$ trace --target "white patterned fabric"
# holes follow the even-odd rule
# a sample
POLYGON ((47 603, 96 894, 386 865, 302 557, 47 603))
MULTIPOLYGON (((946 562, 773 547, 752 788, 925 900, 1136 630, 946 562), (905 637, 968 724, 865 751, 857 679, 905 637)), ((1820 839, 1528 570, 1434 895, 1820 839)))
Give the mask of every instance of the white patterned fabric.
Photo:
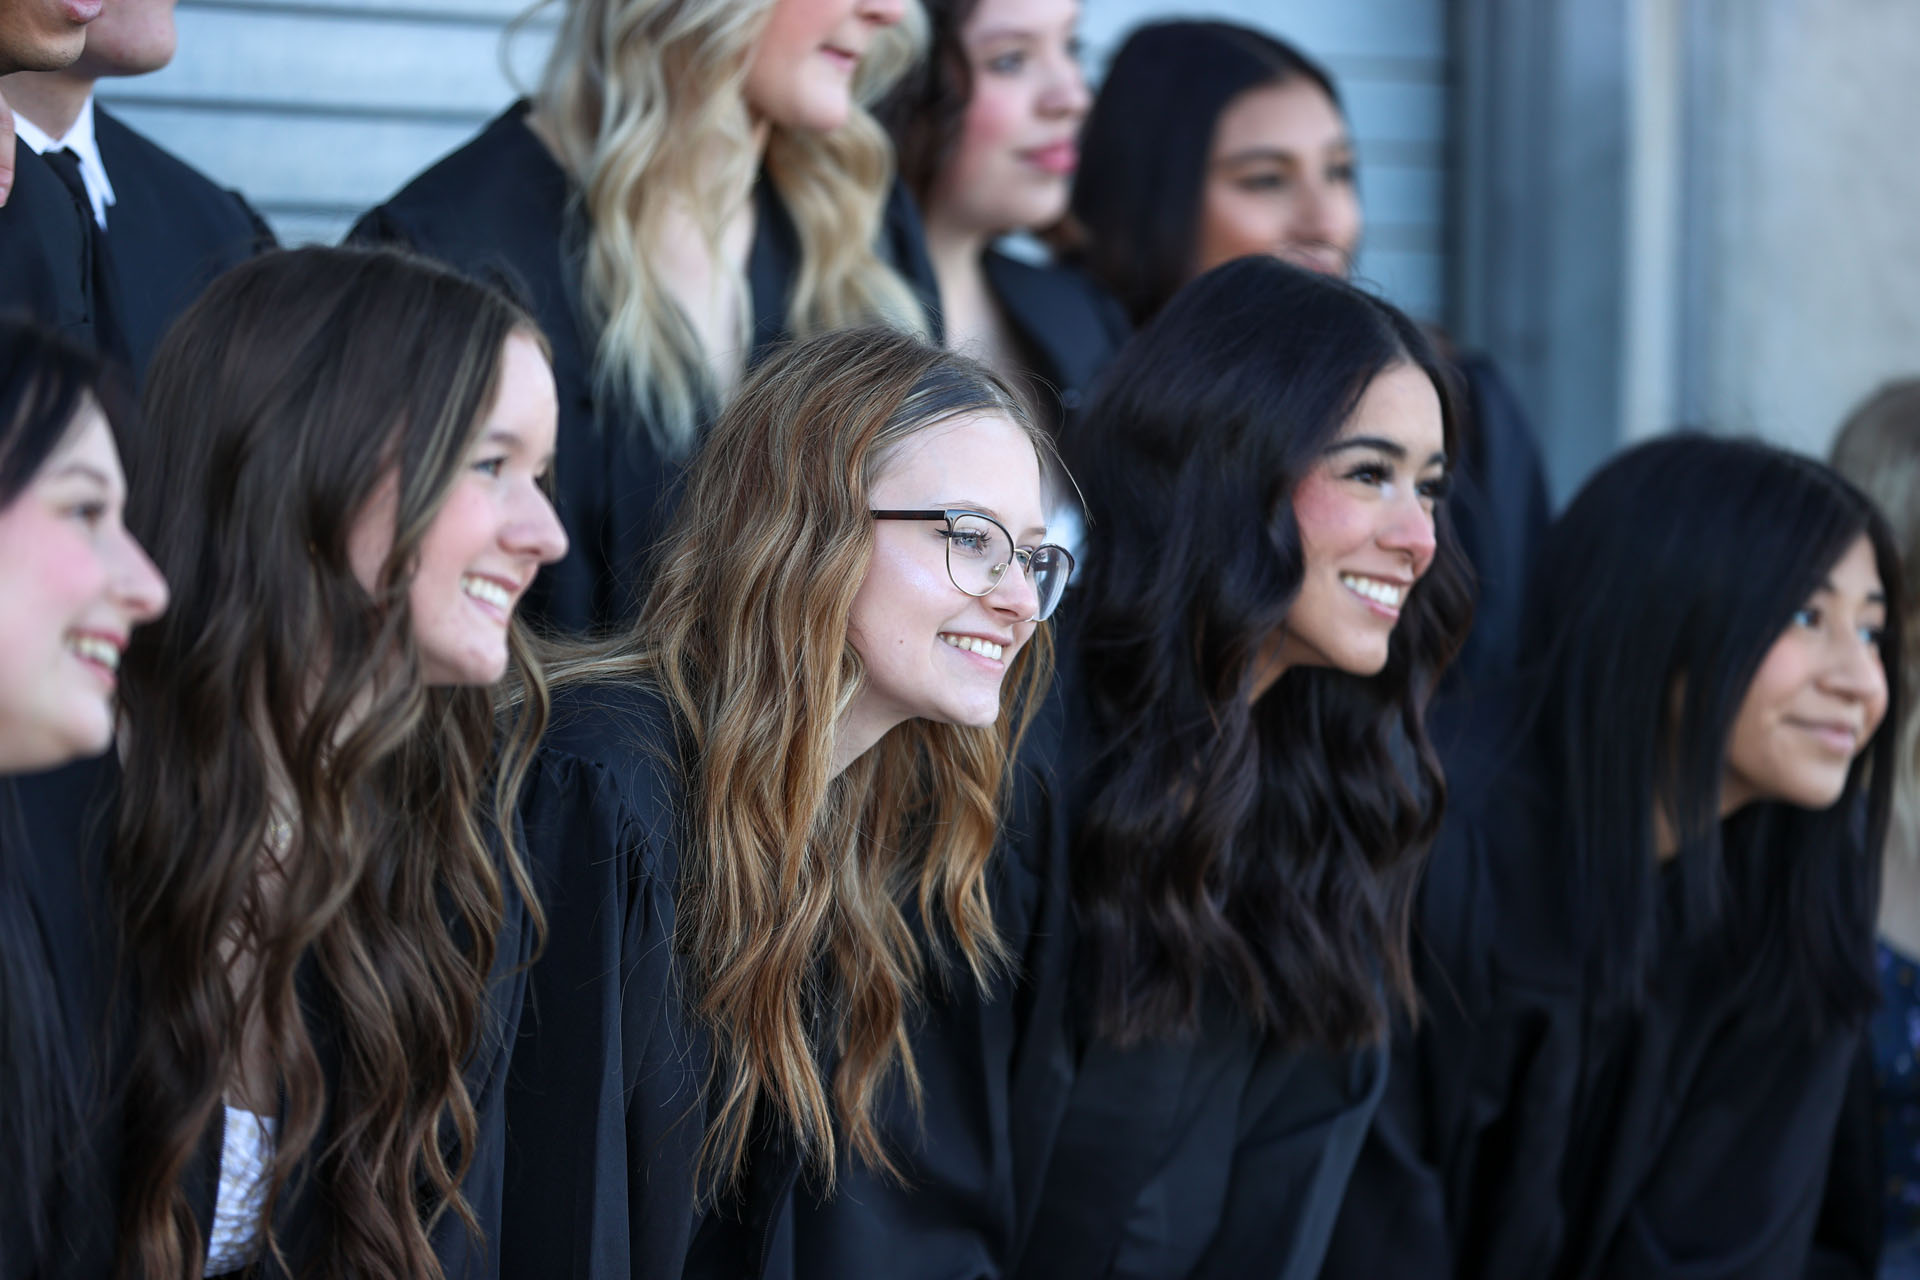
POLYGON ((277 1120, 227 1105, 216 1203, 209 1240, 206 1276, 231 1273, 244 1269, 258 1258, 263 1243, 260 1218, 277 1137, 277 1120))

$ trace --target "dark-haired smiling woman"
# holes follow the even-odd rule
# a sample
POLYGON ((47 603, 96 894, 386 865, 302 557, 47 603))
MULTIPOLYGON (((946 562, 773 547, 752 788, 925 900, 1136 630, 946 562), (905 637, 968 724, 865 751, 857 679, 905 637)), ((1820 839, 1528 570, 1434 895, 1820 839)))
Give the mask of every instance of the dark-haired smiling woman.
MULTIPOLYGON (((1080 258, 1091 277, 1119 299, 1137 325, 1156 312, 1193 276, 1238 256, 1271 255, 1314 271, 1349 278, 1366 229, 1359 154, 1337 85, 1329 71, 1300 49, 1263 31, 1229 22, 1179 19, 1150 22, 1132 31, 1111 60, 1084 130, 1072 204, 1080 258)), ((1485 355, 1454 350, 1434 336, 1461 383, 1459 437, 1453 461, 1452 520, 1477 582, 1474 627, 1451 675, 1467 684, 1506 672, 1514 655, 1529 560, 1549 513, 1540 456, 1518 402, 1485 355)))
POLYGON ((1021 1097, 1022 1122, 1053 1128, 1018 1274, 1033 1277, 1312 1277, 1353 1159, 1383 1083, 1388 1013, 1411 997, 1405 928, 1420 857, 1439 820, 1444 785, 1421 724, 1425 703, 1468 623, 1461 563, 1442 504, 1454 434, 1442 370, 1418 328, 1390 306, 1347 285, 1267 258, 1245 258, 1212 271, 1184 290, 1128 345, 1067 453, 1091 515, 1085 580, 1062 638, 1066 740, 1053 766, 1064 812, 1077 943, 1061 1068, 1072 1084, 1048 1115, 1040 1092, 1021 1097))
POLYGON ((1899 709, 1900 575, 1895 543, 1868 501, 1822 464, 1754 443, 1682 435, 1637 447, 1601 469, 1548 534, 1531 598, 1526 651, 1538 656, 1529 682, 1472 710, 1442 738, 1453 798, 1422 889, 1417 928, 1423 1017, 1417 1032, 1397 1039, 1392 1083, 1343 1210, 1328 1276, 1537 1278, 1794 1277, 1803 1273, 1855 1039, 1878 994, 1872 935, 1897 748, 1886 720, 1899 709))
POLYGON ((121 1273, 151 1280, 201 1274, 463 1277, 496 1274, 506 1053, 538 927, 508 818, 543 706, 497 729, 490 686, 511 670, 538 686, 512 611, 537 570, 561 556, 566 541, 540 483, 554 449, 556 408, 544 344, 524 312, 499 295, 435 265, 390 252, 311 248, 261 257, 220 277, 163 340, 147 378, 148 427, 130 458, 129 522, 173 576, 174 621, 139 632, 121 670, 125 733, 110 881, 131 1008, 123 1053, 118 1220, 93 1223, 95 1239, 116 1242, 121 1273))
POLYGON ((0 1168, 5 1168, 6 1192, 0 1203, 0 1276, 32 1276, 48 1254, 54 1224, 44 1215, 66 1197, 55 1180, 77 1137, 85 1103, 74 1081, 87 1064, 73 1061, 69 1008, 75 992, 61 985, 59 951, 71 942, 59 905, 77 900, 77 863, 64 849, 36 850, 15 808, 11 778, 104 752, 113 738, 116 669, 131 632, 166 607, 166 584, 121 522, 125 488, 97 360, 24 323, 0 320, 0 1168))

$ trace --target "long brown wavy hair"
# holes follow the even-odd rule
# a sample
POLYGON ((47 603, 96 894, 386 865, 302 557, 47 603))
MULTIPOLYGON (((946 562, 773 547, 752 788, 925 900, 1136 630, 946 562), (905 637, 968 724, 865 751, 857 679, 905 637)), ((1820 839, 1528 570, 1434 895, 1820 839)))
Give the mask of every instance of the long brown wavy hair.
POLYGON ((543 682, 517 624, 509 641, 516 681, 532 692, 501 736, 488 689, 425 686, 407 596, 419 547, 465 463, 498 383, 506 338, 538 330, 522 310, 492 290, 395 251, 309 248, 261 257, 222 276, 166 336, 149 373, 147 431, 131 452, 128 520, 172 582, 177 604, 162 623, 137 632, 120 675, 131 742, 111 875, 140 1016, 133 1036, 120 1252, 123 1275, 199 1276, 205 1248, 181 1179, 235 1072, 250 1011, 261 1015, 285 1102, 262 1224, 273 1257, 287 1265, 271 1229, 273 1206, 296 1176, 314 1181, 331 1215, 321 1256, 303 1260, 304 1275, 439 1277, 427 1231, 448 1210, 479 1231, 458 1187, 474 1147, 478 1122, 462 1075, 484 1027, 489 976, 509 892, 520 894, 541 926, 508 819, 547 708, 543 682), (398 488, 393 545, 371 594, 353 574, 348 543, 359 513, 389 480, 398 488), (296 820, 290 846, 269 860, 271 759, 282 769, 296 820), (340 1067, 329 1081, 307 1018, 323 1009, 340 1067), (243 983, 229 971, 232 953, 255 962, 243 983))
POLYGON ((904 1023, 926 967, 906 913, 913 906, 943 956, 953 949, 982 983, 1003 960, 985 886, 1013 749, 1052 670, 1048 629, 1039 626, 1008 672, 999 722, 987 728, 909 719, 834 777, 835 728, 864 683, 864 666, 848 639, 849 615, 873 554, 870 487, 900 441, 964 413, 1001 414, 1021 427, 1044 460, 1051 449, 1006 383, 981 365, 881 327, 826 334, 782 349, 751 375, 698 454, 641 621, 630 637, 551 669, 554 685, 640 679, 664 692, 687 742, 687 794, 677 937, 701 1016, 716 1038, 705 1163, 724 1187, 742 1170, 750 1124, 764 1102, 825 1179, 833 1177, 836 1119, 856 1155, 891 1171, 871 1114, 876 1089, 897 1061, 915 1097, 919 1091, 904 1023), (829 1044, 838 1060, 830 1085, 818 1065, 829 1044))

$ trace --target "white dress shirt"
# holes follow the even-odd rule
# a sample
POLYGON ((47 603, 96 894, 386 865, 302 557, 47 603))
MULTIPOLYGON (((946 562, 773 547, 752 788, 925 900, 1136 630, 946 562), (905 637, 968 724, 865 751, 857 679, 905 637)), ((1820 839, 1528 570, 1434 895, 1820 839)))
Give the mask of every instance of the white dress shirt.
POLYGON ((95 125, 93 96, 90 92, 82 109, 66 136, 56 140, 15 109, 15 131, 20 140, 40 154, 70 149, 78 156, 81 176, 92 206, 96 223, 104 231, 107 226, 107 209, 116 202, 112 185, 98 148, 95 125))

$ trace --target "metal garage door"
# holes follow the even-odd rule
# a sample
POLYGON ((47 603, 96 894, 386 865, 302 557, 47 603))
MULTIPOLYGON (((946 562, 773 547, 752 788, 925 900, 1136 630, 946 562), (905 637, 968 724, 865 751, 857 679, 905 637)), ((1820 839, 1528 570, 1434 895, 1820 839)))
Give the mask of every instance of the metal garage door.
MULTIPOLYGON (((101 96, 135 126, 253 200, 287 242, 336 239, 354 216, 469 135, 516 93, 506 63, 525 85, 537 75, 556 9, 537 14, 504 49, 503 37, 522 0, 179 0, 180 53, 166 71, 136 80, 102 83, 101 96)), ((1124 31, 1146 17, 1177 11, 1249 21, 1293 40, 1328 64, 1344 87, 1359 145, 1370 230, 1358 269, 1409 309, 1432 319, 1441 313, 1446 117, 1446 31, 1443 0, 1234 0, 1202 7, 1141 0, 1087 0, 1085 26, 1092 72, 1124 31)))

